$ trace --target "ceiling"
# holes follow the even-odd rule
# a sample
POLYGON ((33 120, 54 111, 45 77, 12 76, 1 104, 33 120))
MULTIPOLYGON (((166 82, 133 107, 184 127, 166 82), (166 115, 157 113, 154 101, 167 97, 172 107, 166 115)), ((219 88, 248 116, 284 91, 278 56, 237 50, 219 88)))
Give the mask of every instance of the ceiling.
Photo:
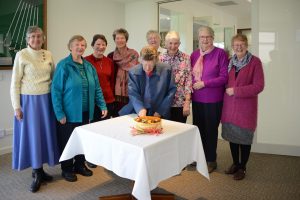
POLYGON ((238 18, 250 18, 251 16, 251 0, 193 0, 200 3, 203 3, 216 8, 221 9, 225 12, 235 16, 238 18))

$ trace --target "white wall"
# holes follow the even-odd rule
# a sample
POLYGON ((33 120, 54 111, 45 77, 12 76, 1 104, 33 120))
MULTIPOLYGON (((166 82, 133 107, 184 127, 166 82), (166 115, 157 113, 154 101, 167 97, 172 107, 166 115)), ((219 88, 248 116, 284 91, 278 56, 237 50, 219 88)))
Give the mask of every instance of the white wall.
POLYGON ((1 96, 0 111, 0 155, 11 151, 12 139, 13 116, 13 110, 11 104, 9 90, 10 90, 11 74, 11 70, 1 70, 0 73, 0 92, 1 96))
POLYGON ((276 0, 254 0, 253 3, 252 13, 253 29, 253 45, 255 54, 259 56, 263 62, 265 75, 265 88, 259 99, 259 118, 255 144, 253 149, 258 152, 292 155, 300 156, 300 137, 299 130, 300 108, 299 104, 300 100, 300 92, 299 88, 300 80, 299 76, 300 72, 299 64, 300 46, 300 15, 299 11, 300 5, 300 1, 294 0, 288 0, 284 1, 276 0), (274 13, 280 13, 279 15, 274 13))
POLYGON ((158 23, 157 4, 151 0, 140 0, 142 1, 130 2, 132 3, 127 3, 125 7, 125 26, 128 32, 129 32, 129 36, 128 47, 134 49, 139 52, 146 44, 147 46, 146 35, 147 31, 151 29, 156 30, 158 30, 158 23))
POLYGON ((53 53, 56 64, 61 59, 67 56, 69 52, 67 48, 67 44, 70 37, 76 34, 81 34, 88 41, 88 47, 85 53, 85 56, 93 52, 90 46, 93 35, 97 33, 101 33, 105 35, 108 41, 108 47, 106 53, 108 53, 114 49, 115 45, 112 38, 113 31, 118 28, 124 27, 125 23, 124 16, 124 4, 112 1, 102 0, 90 0, 86 1, 80 0, 52 0, 48 2, 48 15, 47 19, 48 27, 48 49, 53 53))

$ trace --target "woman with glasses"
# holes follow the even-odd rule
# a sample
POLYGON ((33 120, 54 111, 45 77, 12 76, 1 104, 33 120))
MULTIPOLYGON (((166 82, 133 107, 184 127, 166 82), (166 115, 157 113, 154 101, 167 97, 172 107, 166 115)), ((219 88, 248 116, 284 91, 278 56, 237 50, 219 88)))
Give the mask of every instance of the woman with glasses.
POLYGON ((240 180, 244 179, 246 172, 246 165, 249 157, 254 134, 257 124, 258 94, 263 91, 264 85, 264 76, 262 64, 259 58, 251 54, 248 50, 248 41, 246 36, 237 34, 232 39, 232 46, 234 53, 229 64, 229 77, 224 96, 224 102, 221 121, 222 123, 222 136, 225 140, 229 141, 233 163, 225 172, 227 174, 233 174, 233 180, 240 180))
POLYGON ((217 149, 218 131, 221 115, 225 85, 227 83, 228 75, 227 71, 228 67, 228 56, 224 50, 213 45, 214 37, 214 33, 213 29, 207 26, 203 26, 199 28, 198 36, 199 42, 199 48, 191 54, 191 61, 193 77, 192 109, 193 115, 193 124, 199 127, 209 173, 213 172, 217 168, 217 164, 216 160, 217 156, 216 149, 217 149))
POLYGON ((160 55, 166 52, 166 49, 165 49, 160 46, 161 40, 161 38, 159 32, 154 30, 149 30, 146 35, 146 40, 147 38, 148 45, 153 46, 157 51, 159 55, 160 55))
POLYGON ((32 171, 33 181, 30 187, 30 192, 35 192, 39 190, 42 182, 47 181, 52 181, 53 177, 46 173, 43 169, 43 163, 47 163, 50 167, 58 163, 59 158, 57 145, 56 132, 56 123, 51 101, 50 88, 52 77, 54 70, 54 64, 52 55, 49 51, 42 49, 45 38, 42 29, 36 26, 31 26, 27 28, 26 37, 27 47, 17 53, 14 62, 10 91, 12 104, 15 114, 14 124, 12 168, 18 170, 22 170, 32 166, 32 171))

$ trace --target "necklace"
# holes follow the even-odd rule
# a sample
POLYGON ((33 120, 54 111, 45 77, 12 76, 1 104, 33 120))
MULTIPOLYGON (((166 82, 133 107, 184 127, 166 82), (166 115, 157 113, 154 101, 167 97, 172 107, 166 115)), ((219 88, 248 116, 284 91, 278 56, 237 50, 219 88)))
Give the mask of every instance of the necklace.
POLYGON ((101 58, 100 63, 100 68, 102 71, 102 66, 103 60, 101 58))

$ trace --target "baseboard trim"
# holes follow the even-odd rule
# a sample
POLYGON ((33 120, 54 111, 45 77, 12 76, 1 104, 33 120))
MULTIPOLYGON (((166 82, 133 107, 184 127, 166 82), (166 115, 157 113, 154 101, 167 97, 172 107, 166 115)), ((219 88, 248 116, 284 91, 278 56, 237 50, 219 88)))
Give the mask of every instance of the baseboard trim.
POLYGON ((8 146, 6 147, 0 148, 0 155, 3 155, 8 153, 12 153, 12 146, 8 146))
POLYGON ((280 155, 297 156, 299 157, 300 155, 300 146, 282 145, 275 144, 257 143, 253 143, 251 150, 253 152, 260 153, 273 154, 280 155))

